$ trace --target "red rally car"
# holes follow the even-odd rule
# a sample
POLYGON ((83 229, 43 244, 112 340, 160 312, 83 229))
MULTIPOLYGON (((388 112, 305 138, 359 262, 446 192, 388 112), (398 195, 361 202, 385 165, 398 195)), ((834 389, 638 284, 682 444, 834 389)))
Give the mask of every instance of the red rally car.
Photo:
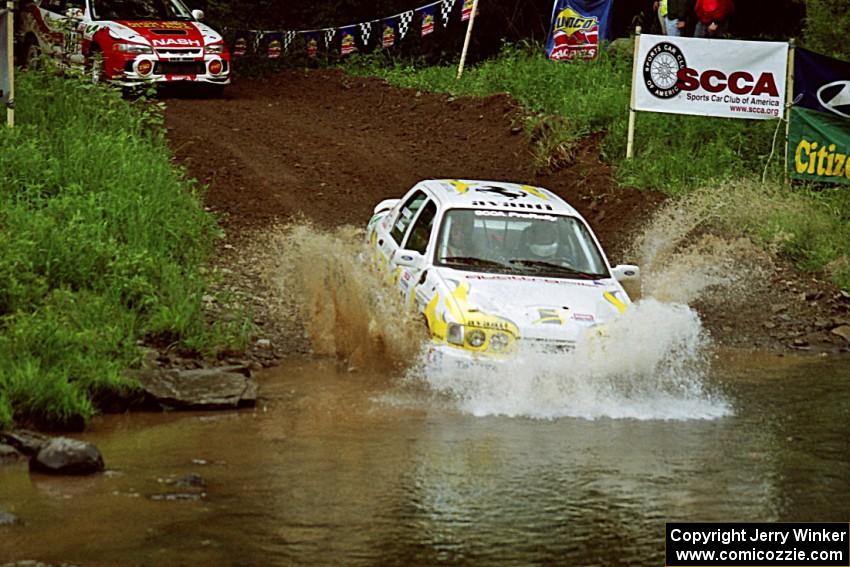
POLYGON ((26 65, 43 53, 57 60, 62 67, 81 68, 90 72, 94 81, 106 80, 126 87, 144 83, 190 81, 202 83, 221 89, 230 82, 231 56, 221 35, 200 21, 204 17, 201 10, 190 10, 179 0, 34 0, 24 4, 19 27, 22 62, 26 65))

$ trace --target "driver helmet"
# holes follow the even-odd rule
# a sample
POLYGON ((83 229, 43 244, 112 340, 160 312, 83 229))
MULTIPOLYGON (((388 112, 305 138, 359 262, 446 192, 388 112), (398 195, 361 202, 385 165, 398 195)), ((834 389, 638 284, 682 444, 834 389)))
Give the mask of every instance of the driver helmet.
POLYGON ((558 240, 558 232, 554 223, 541 221, 536 222, 526 229, 526 241, 530 252, 537 257, 545 258, 549 258, 553 256, 557 253, 559 245, 558 240))
POLYGON ((463 212, 457 212, 451 216, 451 226, 449 234, 449 245, 455 248, 469 246, 474 230, 474 219, 471 213, 463 212))

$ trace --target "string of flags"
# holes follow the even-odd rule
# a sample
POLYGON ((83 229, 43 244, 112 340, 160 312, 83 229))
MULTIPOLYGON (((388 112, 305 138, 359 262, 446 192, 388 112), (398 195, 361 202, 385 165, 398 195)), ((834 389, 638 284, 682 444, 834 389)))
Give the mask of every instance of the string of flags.
POLYGON ((339 51, 342 56, 358 51, 358 45, 364 48, 369 46, 371 40, 375 39, 375 43, 383 48, 389 48, 404 39, 413 26, 418 26, 420 36, 424 37, 434 32, 438 23, 438 14, 443 28, 447 27, 455 10, 455 5, 460 4, 460 22, 468 21, 472 12, 473 0, 438 0, 428 4, 387 17, 336 28, 326 28, 310 30, 235 30, 230 53, 235 57, 247 56, 249 48, 258 54, 271 59, 279 58, 294 46, 303 44, 308 56, 315 57, 318 53, 320 39, 327 51, 339 36, 339 51))

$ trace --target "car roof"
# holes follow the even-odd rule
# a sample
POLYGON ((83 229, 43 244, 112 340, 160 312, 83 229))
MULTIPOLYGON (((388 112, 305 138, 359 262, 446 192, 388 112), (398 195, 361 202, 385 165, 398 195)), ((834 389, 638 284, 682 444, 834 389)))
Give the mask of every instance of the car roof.
POLYGON ((580 217, 582 217, 572 206, 550 191, 544 188, 516 183, 478 180, 453 179, 422 180, 417 186, 428 190, 443 208, 457 208, 490 209, 512 211, 545 212, 580 217))

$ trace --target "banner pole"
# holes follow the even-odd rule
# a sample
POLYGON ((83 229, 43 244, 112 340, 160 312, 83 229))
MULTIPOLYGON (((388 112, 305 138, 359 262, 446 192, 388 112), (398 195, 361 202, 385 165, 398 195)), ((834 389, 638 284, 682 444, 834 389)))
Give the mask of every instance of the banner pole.
POLYGON ((794 91, 794 70, 795 48, 795 41, 792 37, 789 42, 788 63, 786 87, 785 116, 786 121, 785 142, 784 170, 783 174, 785 187, 790 187, 791 181, 789 173, 789 156, 791 111, 793 103, 794 91))
POLYGON ((472 30, 478 7, 479 0, 474 0, 463 47, 458 70, 456 80, 460 79, 463 73, 466 58, 471 38, 472 30))
POLYGON ((14 109, 14 39, 13 35, 14 31, 14 4, 13 0, 6 0, 6 6, 7 12, 6 16, 7 28, 6 32, 7 40, 7 69, 9 84, 9 90, 7 106, 7 125, 12 128, 15 122, 14 109))
POLYGON ((636 29, 634 50, 633 57, 633 66, 629 113, 628 130, 626 159, 633 159, 635 123, 636 113, 635 108, 635 85, 637 73, 637 61, 641 32, 641 27, 637 25, 636 29))

